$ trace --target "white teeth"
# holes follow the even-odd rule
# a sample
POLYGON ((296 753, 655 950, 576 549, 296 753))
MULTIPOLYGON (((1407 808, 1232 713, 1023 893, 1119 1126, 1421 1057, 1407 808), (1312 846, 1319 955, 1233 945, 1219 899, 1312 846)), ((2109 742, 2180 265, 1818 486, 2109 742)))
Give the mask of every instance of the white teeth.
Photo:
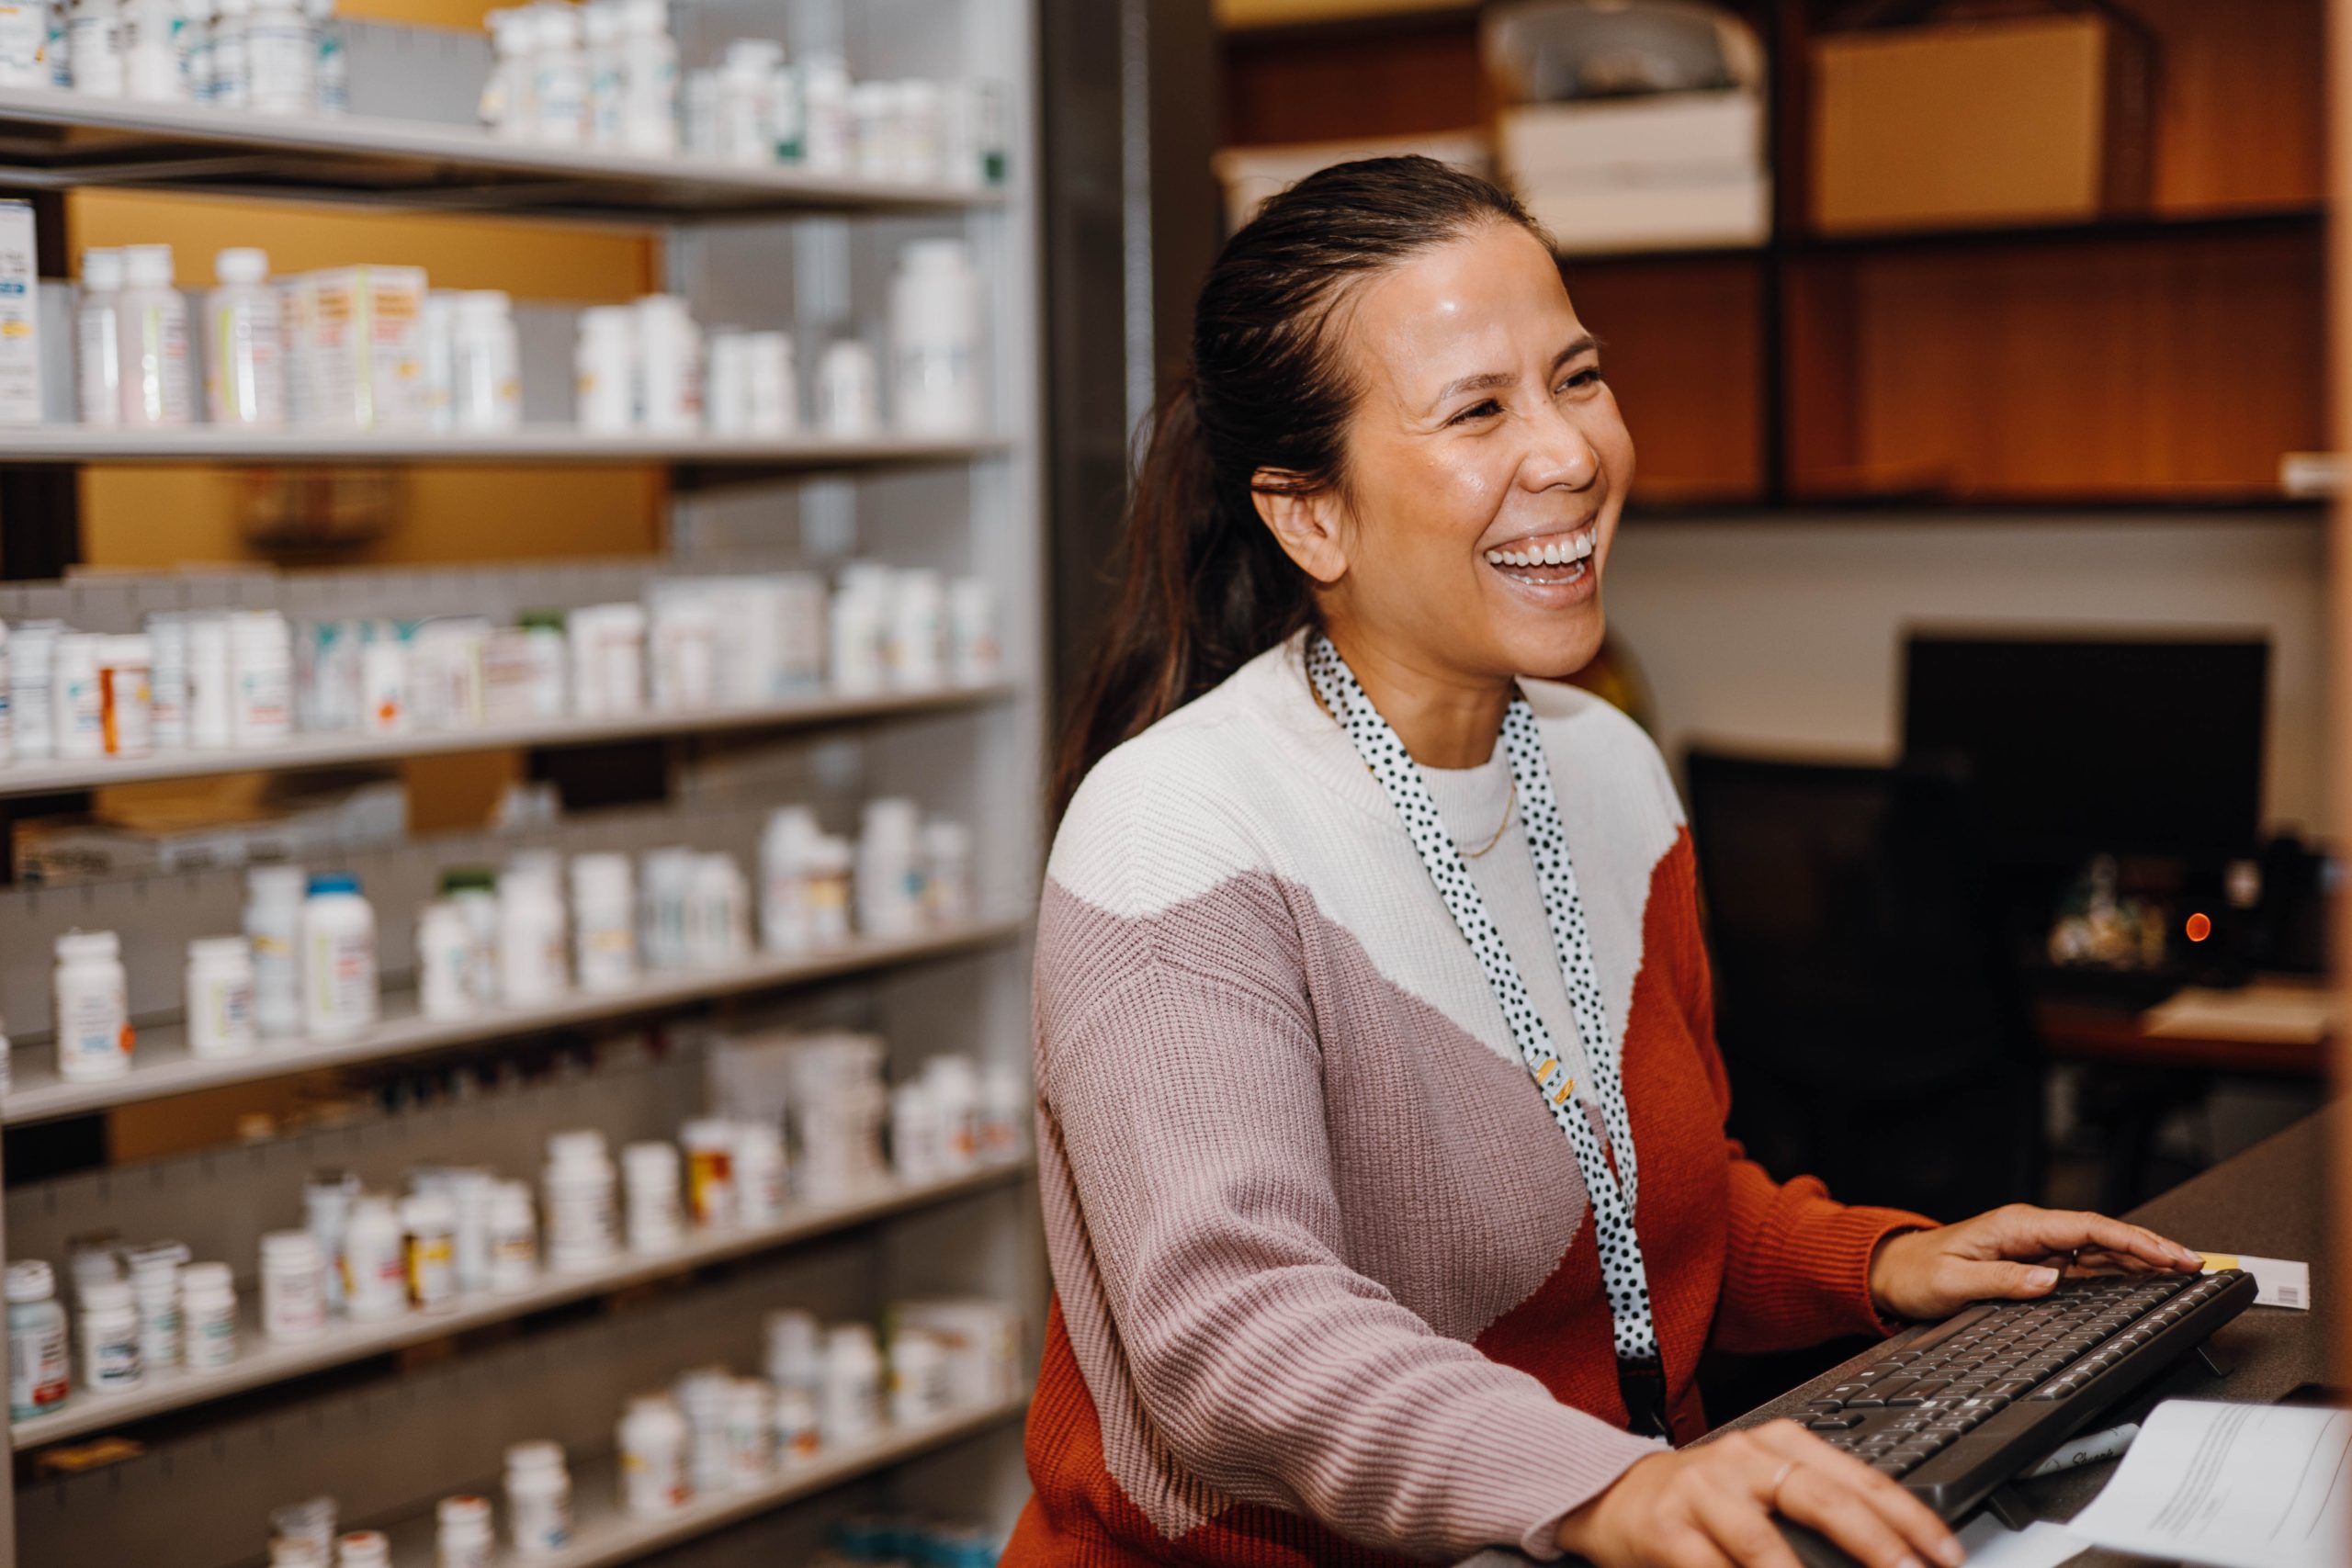
POLYGON ((1520 549, 1489 549, 1484 553, 1488 564, 1500 567, 1546 567, 1566 565, 1578 568, 1570 581, 1582 575, 1582 564, 1594 555, 1597 545, 1596 534, 1590 531, 1581 531, 1571 536, 1556 536, 1520 549))

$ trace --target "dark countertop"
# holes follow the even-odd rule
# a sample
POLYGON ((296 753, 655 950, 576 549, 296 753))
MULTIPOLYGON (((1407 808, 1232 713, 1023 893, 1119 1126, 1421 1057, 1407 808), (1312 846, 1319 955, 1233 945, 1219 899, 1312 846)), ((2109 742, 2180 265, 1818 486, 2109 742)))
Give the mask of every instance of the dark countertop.
MULTIPOLYGON (((2326 1256, 2325 1168, 2330 1136, 2352 1135, 2352 1105, 2340 1102, 2135 1210, 2126 1217, 2195 1248, 2309 1261, 2317 1313, 2253 1306, 2211 1336, 2208 1347, 2228 1371, 2217 1380, 2192 1359, 2098 1424, 2133 1419, 2156 1400, 2176 1396, 2272 1403, 2305 1383, 2326 1382, 2326 1313, 2336 1310, 2335 1265, 2326 1256)), ((2109 1460, 2018 1486, 2024 1501, 2038 1518, 2069 1520, 2100 1491, 2118 1461, 2109 1460)), ((1808 1400, 1922 1330, 1914 1329, 1720 1427, 1731 1430, 1804 1412, 1808 1400)), ((2072 1568, 2116 1568, 2145 1561, 2096 1549, 2072 1559, 2072 1568)), ((1515 1552, 1491 1551, 1472 1558, 1461 1568, 1502 1568, 1528 1561, 1515 1552)))

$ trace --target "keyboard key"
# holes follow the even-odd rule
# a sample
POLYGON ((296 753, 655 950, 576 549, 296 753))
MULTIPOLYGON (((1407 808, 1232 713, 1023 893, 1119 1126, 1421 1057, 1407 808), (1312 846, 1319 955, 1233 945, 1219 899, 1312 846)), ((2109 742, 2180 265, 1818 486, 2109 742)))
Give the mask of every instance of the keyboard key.
POLYGON ((1838 1415, 1817 1416, 1807 1423, 1809 1429, 1817 1432, 1846 1431, 1860 1427, 1864 1423, 1860 1416, 1838 1415))

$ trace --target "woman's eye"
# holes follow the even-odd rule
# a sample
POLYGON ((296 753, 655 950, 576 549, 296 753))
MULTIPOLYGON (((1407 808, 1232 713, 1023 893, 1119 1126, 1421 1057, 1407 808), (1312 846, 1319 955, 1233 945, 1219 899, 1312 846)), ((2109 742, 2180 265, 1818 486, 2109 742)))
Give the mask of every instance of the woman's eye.
POLYGON ((1500 412, 1500 405, 1490 398, 1462 411, 1448 421, 1449 425, 1456 425, 1488 417, 1500 412))
POLYGON ((1603 378, 1600 367, 1592 366, 1577 371, 1567 377, 1560 385, 1559 390, 1565 391, 1599 384, 1603 378))

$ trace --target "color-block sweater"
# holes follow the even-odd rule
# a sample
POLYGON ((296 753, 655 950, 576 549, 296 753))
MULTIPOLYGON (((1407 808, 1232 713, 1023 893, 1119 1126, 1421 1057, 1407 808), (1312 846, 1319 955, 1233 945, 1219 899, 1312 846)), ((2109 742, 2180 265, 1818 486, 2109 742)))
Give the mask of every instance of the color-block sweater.
MULTIPOLYGON (((1626 1431, 1596 1248, 1575 1156, 1521 1066, 1498 1002, 1380 786, 1315 700, 1294 638, 1106 757, 1085 780, 1054 841, 1040 920, 1035 994, 1043 1203, 1057 1296, 1026 1440, 1035 1494, 1010 1543, 1010 1563, 1248 1565, 1461 1557, 1493 1543, 1553 1557, 1555 1522, 1657 1447, 1626 1431)), ((1678 1443, 1705 1430, 1692 1376, 1702 1347, 1759 1352, 1882 1329, 1865 1280, 1877 1240, 1924 1218, 1836 1203, 1809 1178, 1777 1185, 1725 1137, 1726 1084, 1713 1038, 1690 840, 1667 770, 1648 739, 1619 711, 1576 689, 1528 682, 1577 870, 1629 1106, 1639 1228, 1678 1443)), ((1547 935, 1507 931, 1523 966, 1547 935)))

